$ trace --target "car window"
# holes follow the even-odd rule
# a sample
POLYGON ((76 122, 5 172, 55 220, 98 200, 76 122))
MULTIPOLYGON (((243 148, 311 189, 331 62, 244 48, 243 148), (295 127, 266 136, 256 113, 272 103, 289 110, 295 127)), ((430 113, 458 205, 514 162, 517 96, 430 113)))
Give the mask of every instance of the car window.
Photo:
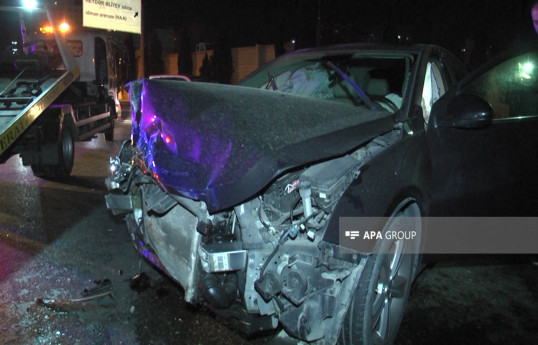
POLYGON ((484 99, 489 103, 493 110, 494 118, 498 119, 516 117, 534 115, 538 115, 538 84, 536 67, 538 63, 538 53, 532 52, 507 60, 500 64, 495 66, 463 87, 462 92, 476 95, 484 99))
POLYGON ((415 58, 412 54, 392 52, 356 52, 332 53, 316 52, 318 53, 298 54, 280 59, 258 70, 242 81, 240 85, 327 100, 354 106, 364 106, 363 98, 359 94, 364 93, 372 100, 388 111, 395 112, 400 109, 404 98, 412 64, 415 58))

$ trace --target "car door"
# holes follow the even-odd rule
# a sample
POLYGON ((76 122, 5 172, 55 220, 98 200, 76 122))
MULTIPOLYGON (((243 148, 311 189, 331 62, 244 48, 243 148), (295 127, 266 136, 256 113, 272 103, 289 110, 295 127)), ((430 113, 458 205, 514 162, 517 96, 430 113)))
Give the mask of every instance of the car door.
POLYGON ((538 76, 538 49, 534 46, 506 54, 465 79, 454 89, 439 100, 433 107, 426 136, 431 163, 432 182, 431 199, 431 214, 438 216, 532 216, 538 213, 538 76))

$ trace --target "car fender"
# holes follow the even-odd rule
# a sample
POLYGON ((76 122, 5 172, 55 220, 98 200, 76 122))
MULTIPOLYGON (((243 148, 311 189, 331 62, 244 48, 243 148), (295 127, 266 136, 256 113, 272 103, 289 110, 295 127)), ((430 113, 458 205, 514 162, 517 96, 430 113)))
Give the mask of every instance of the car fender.
MULTIPOLYGON (((414 202, 419 206, 422 215, 427 213, 429 197, 427 191, 430 183, 431 168, 424 143, 424 136, 407 136, 385 150, 362 167, 359 176, 346 190, 335 207, 330 220, 323 234, 323 240, 335 244, 340 243, 340 217, 380 217, 380 221, 385 217, 389 217, 403 204, 414 202)), ((369 253, 374 249, 371 241, 366 241, 363 248, 360 244, 360 252, 369 253)), ((377 224, 381 229, 384 224, 377 224)))

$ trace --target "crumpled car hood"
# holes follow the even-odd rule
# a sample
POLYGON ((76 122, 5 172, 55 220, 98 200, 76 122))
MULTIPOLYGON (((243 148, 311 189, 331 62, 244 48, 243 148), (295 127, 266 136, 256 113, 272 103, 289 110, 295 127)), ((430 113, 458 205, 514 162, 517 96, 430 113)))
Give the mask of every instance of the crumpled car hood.
POLYGON ((131 83, 130 92, 133 116, 133 144, 139 148, 154 175, 168 192, 206 202, 210 213, 232 207, 253 196, 281 173, 292 168, 343 154, 372 138, 393 128, 395 118, 387 112, 365 111, 364 109, 328 101, 270 91, 230 85, 176 81, 142 79, 131 83))

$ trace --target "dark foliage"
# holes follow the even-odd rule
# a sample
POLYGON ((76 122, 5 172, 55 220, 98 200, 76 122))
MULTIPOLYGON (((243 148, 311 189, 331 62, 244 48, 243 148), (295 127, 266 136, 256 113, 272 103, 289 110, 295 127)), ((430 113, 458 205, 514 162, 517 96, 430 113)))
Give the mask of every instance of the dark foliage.
POLYGON ((188 75, 189 76, 193 74, 192 46, 191 39, 189 33, 189 31, 184 28, 180 31, 179 37, 178 50, 178 62, 177 60, 178 68, 178 74, 188 75))
POLYGON ((201 77, 208 80, 212 80, 213 78, 213 56, 211 56, 211 60, 209 57, 207 53, 208 52, 206 52, 199 71, 201 77))
POLYGON ((224 32, 218 39, 216 43, 214 52, 213 59, 214 80, 220 83, 229 84, 234 70, 233 66, 231 50, 231 44, 229 38, 224 32))
POLYGON ((146 76, 151 75, 156 75, 164 73, 164 67, 162 59, 162 49, 163 51, 162 45, 157 34, 154 30, 149 41, 147 44, 146 62, 145 71, 146 76))

